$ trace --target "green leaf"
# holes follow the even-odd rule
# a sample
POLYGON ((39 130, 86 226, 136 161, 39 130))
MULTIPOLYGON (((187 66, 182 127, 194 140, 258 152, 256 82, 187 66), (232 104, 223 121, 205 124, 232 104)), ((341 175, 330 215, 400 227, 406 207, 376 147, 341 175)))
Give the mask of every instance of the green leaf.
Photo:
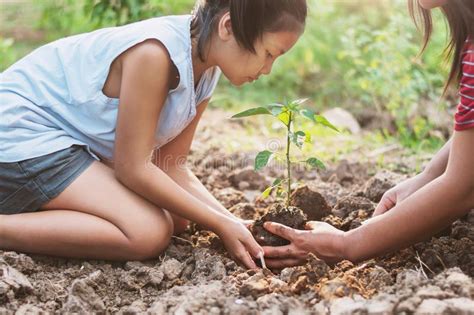
POLYGON ((300 112, 301 115, 306 118, 316 123, 317 122, 315 117, 316 115, 312 110, 306 109, 302 109, 300 112))
POLYGON ((268 107, 272 115, 276 117, 281 114, 284 108, 279 106, 270 106, 268 107))
POLYGON ((272 156, 273 152, 266 150, 258 153, 255 159, 255 170, 258 171, 265 167, 268 163, 271 156, 272 156))
POLYGON ((276 178, 272 184, 272 188, 273 187, 279 186, 282 182, 282 179, 278 178, 277 179, 276 178))
POLYGON ((291 102, 293 104, 300 105, 305 102, 308 101, 308 98, 303 98, 305 99, 298 99, 291 102))
POLYGON ((263 192, 261 195, 261 197, 265 199, 265 198, 269 197, 270 194, 274 187, 270 186, 271 187, 267 187, 263 192))
POLYGON ((323 116, 321 115, 315 115, 315 118, 316 122, 317 122, 338 132, 340 131, 323 116))
POLYGON ((301 149, 305 141, 306 137, 306 133, 302 131, 298 131, 294 133, 290 133, 290 138, 291 142, 295 144, 297 147, 301 149))
POLYGON ((287 126, 289 125, 290 121, 290 113, 287 111, 282 111, 277 117, 279 120, 287 126))
POLYGON ((268 108, 262 107, 259 107, 255 108, 249 109, 232 116, 231 118, 239 118, 251 116, 260 115, 270 115, 271 113, 268 108))
POLYGON ((306 163, 312 167, 316 167, 325 170, 326 168, 323 162, 316 158, 312 157, 313 158, 308 158, 306 161, 306 163))

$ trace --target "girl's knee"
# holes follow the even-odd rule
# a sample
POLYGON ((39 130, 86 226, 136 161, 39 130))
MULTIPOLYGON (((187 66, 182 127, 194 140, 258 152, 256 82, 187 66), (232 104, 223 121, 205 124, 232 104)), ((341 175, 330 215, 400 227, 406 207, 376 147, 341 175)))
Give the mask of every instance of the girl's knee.
POLYGON ((166 249, 169 244, 174 231, 173 221, 169 215, 165 211, 159 210, 159 211, 163 212, 162 220, 157 224, 159 222, 149 222, 148 226, 138 227, 141 230, 134 236, 129 238, 129 248, 131 255, 130 259, 137 260, 142 260, 156 258, 166 249))

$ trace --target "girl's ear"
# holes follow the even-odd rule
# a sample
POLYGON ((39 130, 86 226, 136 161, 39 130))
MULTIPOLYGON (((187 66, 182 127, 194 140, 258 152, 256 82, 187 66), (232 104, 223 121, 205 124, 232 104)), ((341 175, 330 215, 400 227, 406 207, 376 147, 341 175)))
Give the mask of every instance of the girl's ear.
POLYGON ((230 12, 227 12, 220 18, 218 26, 218 35, 221 40, 226 41, 230 40, 233 36, 230 12))

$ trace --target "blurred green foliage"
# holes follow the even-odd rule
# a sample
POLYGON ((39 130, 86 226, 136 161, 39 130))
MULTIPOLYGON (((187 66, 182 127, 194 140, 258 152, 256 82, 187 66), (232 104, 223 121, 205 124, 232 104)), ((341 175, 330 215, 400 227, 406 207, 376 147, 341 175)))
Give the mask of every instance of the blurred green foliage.
MULTIPOLYGON (((439 100, 447 73, 447 67, 440 67, 443 49, 446 42, 446 30, 441 14, 437 11, 434 18, 436 27, 432 43, 424 55, 416 59, 421 43, 421 38, 408 14, 406 0, 308 0, 310 10, 305 33, 293 49, 275 63, 272 74, 250 85, 239 88, 233 87, 223 78, 213 100, 214 106, 225 107, 234 109, 273 102, 277 99, 288 99, 308 97, 313 101, 312 107, 318 111, 337 106, 348 109, 353 112, 370 110, 379 113, 388 111, 395 119, 398 139, 406 146, 416 148, 422 143, 436 148, 444 140, 432 133, 434 126, 430 118, 419 114, 420 103, 445 105, 439 100)), ((32 0, 32 4, 40 10, 41 16, 33 27, 44 31, 46 35, 44 41, 49 41, 68 35, 89 31, 101 27, 119 25, 160 15, 189 13, 195 4, 193 0, 32 0)), ((15 51, 17 44, 0 36, 0 52, 4 57, 0 63, 0 71, 21 56, 15 51)))

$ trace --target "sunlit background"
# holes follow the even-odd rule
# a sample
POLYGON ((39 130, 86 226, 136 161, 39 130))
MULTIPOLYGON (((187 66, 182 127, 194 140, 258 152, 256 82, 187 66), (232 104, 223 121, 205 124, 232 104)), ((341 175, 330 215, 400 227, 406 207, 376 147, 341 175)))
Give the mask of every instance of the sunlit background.
MULTIPOLYGON (((300 97, 310 97, 313 109, 320 111, 333 107, 342 107, 351 112, 365 128, 373 128, 383 136, 397 138, 403 146, 410 148, 426 147, 436 150, 448 136, 451 127, 449 118, 455 103, 455 93, 451 92, 445 101, 440 99, 448 67, 443 58, 442 54, 446 39, 446 27, 440 12, 435 12, 435 31, 432 42, 423 56, 417 59, 421 39, 408 13, 406 0, 310 0, 310 12, 305 33, 294 49, 277 61, 272 74, 251 85, 240 88, 231 87, 225 79, 221 81, 213 100, 212 106, 232 111, 253 105, 300 97)), ((86 32, 102 27, 118 25, 161 15, 190 13, 195 0, 38 0, 26 1, 0 0, 0 72, 40 45, 68 35, 86 32)))

